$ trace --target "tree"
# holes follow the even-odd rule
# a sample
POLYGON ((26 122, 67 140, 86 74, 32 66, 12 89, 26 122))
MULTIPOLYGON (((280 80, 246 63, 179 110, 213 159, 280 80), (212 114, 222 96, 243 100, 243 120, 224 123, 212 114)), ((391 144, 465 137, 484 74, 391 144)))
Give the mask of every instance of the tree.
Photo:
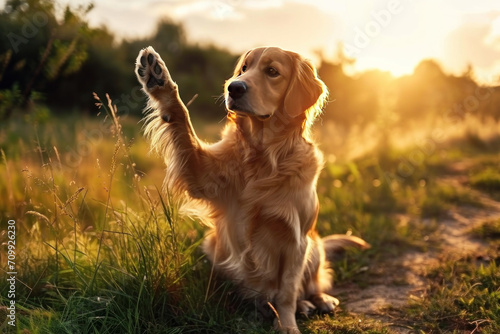
MULTIPOLYGON (((23 95, 16 105, 25 106, 33 97, 33 91, 43 91, 48 83, 76 72, 81 68, 87 57, 88 27, 84 17, 93 7, 89 6, 73 9, 67 6, 64 11, 63 17, 59 18, 56 16, 55 3, 50 0, 8 0, 0 14, 0 29, 8 32, 0 37, 0 60, 2 64, 0 80, 0 90, 10 90, 17 86, 23 95)), ((8 117, 14 108, 10 106, 9 110, 0 111, 0 117, 8 117)))

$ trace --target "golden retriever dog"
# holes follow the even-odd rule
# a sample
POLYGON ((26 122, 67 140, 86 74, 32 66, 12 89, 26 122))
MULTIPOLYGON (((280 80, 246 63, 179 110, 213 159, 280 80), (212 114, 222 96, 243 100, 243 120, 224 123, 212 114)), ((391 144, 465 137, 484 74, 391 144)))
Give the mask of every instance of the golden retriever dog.
POLYGON ((296 53, 273 47, 256 48, 241 56, 231 78, 225 83, 224 94, 227 111, 227 124, 218 143, 208 145, 200 140, 193 129, 187 109, 179 96, 178 88, 172 79, 164 62, 151 46, 140 51, 136 64, 136 75, 149 99, 148 113, 145 119, 145 135, 150 139, 152 148, 163 156, 167 167, 165 185, 170 193, 185 194, 190 198, 204 203, 209 211, 205 215, 209 228, 203 244, 203 250, 218 271, 241 286, 242 295, 247 298, 260 298, 271 303, 276 311, 275 327, 285 333, 300 333, 295 318, 296 312, 307 314, 312 311, 331 312, 339 303, 337 299, 328 294, 332 286, 332 273, 324 253, 346 246, 367 248, 368 244, 359 238, 337 234, 322 239, 315 230, 319 207, 316 186, 318 176, 323 165, 322 155, 309 136, 312 123, 321 112, 328 93, 324 84, 318 77, 312 64, 296 53))

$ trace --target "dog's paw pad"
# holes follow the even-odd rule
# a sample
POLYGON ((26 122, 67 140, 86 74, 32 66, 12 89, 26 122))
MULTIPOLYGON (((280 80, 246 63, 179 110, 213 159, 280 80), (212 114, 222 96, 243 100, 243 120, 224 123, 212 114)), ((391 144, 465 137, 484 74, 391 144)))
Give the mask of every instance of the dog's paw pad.
POLYGON ((146 86, 149 88, 153 88, 157 83, 156 84, 156 79, 154 77, 150 77, 148 81, 147 82, 146 86))
POLYGON ((166 87, 166 83, 170 82, 171 80, 169 72, 160 56, 156 53, 151 46, 140 51, 139 55, 136 62, 136 72, 138 80, 143 86, 145 90, 149 93, 158 88, 166 87))
POLYGON ((159 73, 160 75, 162 71, 160 66, 158 65, 160 64, 156 64, 154 68, 154 72, 159 75, 159 73))

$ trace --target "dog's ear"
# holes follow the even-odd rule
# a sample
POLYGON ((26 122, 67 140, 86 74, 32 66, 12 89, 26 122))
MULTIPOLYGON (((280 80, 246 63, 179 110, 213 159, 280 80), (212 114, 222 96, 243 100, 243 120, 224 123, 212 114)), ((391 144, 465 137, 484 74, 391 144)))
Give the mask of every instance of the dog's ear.
POLYGON ((288 89, 285 95, 284 104, 284 111, 292 117, 296 117, 302 114, 305 114, 307 110, 315 110, 309 115, 305 117, 314 119, 321 111, 327 97, 328 91, 325 85, 318 77, 315 68, 309 60, 302 59, 299 55, 294 55, 294 72, 288 89))

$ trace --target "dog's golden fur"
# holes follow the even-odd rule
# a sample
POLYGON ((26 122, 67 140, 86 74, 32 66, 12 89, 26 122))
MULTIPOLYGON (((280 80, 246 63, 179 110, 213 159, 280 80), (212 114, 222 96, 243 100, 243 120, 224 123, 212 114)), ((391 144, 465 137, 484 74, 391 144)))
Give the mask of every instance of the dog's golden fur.
POLYGON ((229 119, 219 142, 209 145, 198 139, 190 121, 187 109, 179 97, 177 86, 172 80, 164 63, 154 49, 149 47, 141 51, 137 60, 137 76, 149 98, 150 113, 146 116, 145 134, 150 138, 152 147, 164 157, 167 166, 165 184, 169 191, 188 194, 190 198, 202 201, 210 210, 205 214, 209 228, 202 247, 217 270, 239 284, 245 297, 260 297, 272 302, 278 314, 275 326, 284 332, 298 332, 295 317, 296 311, 306 313, 315 309, 330 313, 339 302, 327 293, 332 287, 332 275, 325 257, 325 247, 331 249, 344 245, 367 247, 366 243, 359 238, 336 235, 321 239, 315 229, 319 207, 315 187, 323 162, 322 155, 309 136, 310 126, 321 111, 327 97, 327 90, 311 63, 295 53, 275 48, 259 48, 251 50, 241 57, 231 78, 225 84, 225 99, 229 119))

